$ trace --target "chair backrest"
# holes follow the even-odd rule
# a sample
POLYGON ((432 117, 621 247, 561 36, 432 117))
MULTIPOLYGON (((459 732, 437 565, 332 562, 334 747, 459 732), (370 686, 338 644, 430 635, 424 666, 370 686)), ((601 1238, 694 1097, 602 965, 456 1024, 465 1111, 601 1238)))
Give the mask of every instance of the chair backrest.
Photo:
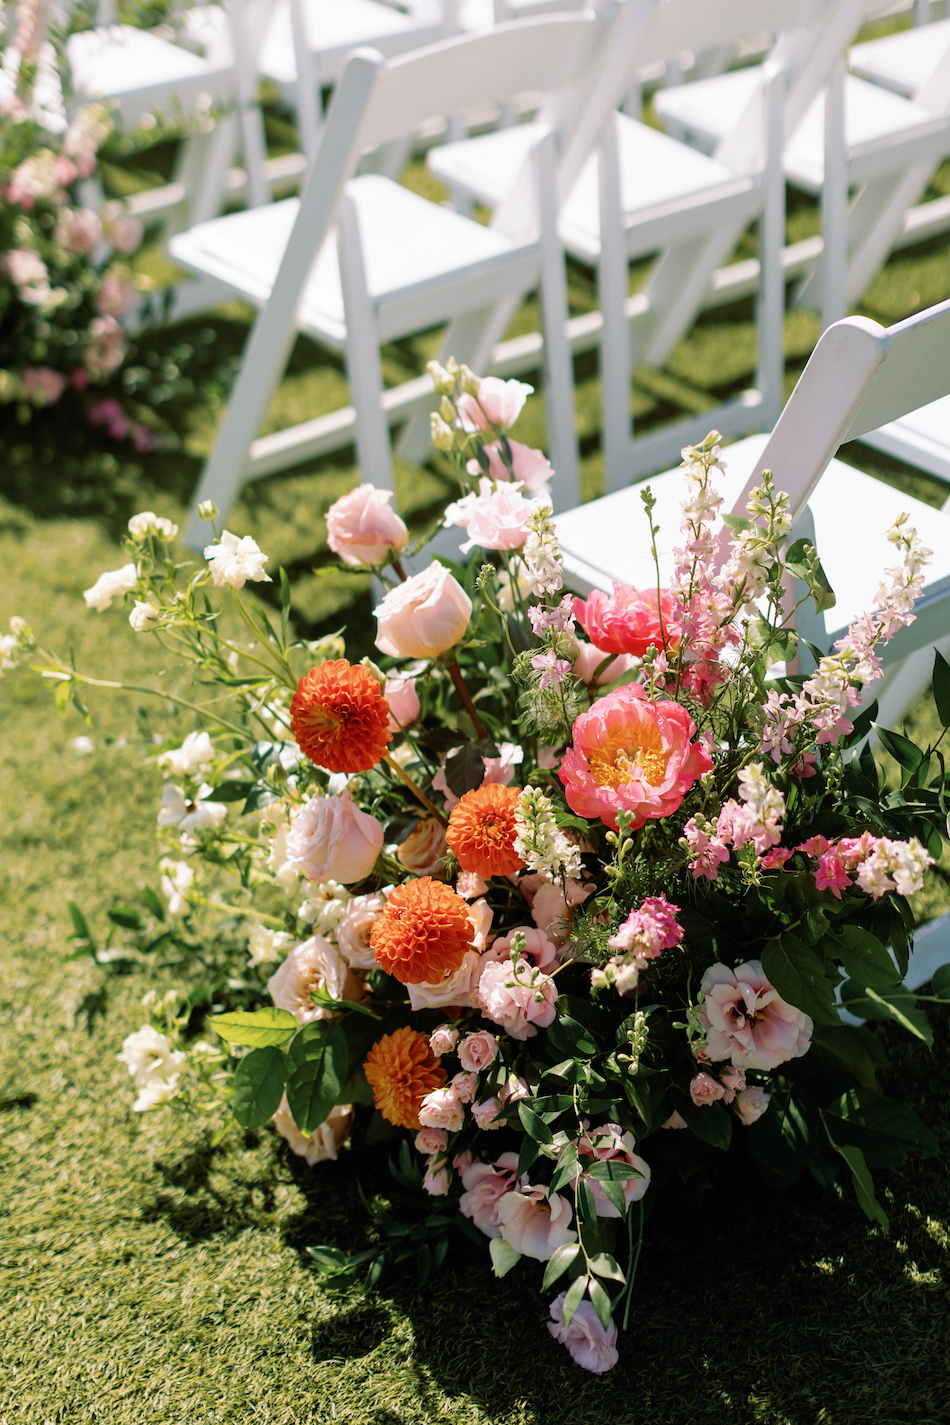
POLYGON ((950 299, 888 328, 864 317, 849 317, 830 326, 819 340, 733 512, 744 515, 747 499, 764 469, 771 469, 777 486, 790 494, 792 522, 796 522, 825 470, 841 445, 950 393, 950 299))

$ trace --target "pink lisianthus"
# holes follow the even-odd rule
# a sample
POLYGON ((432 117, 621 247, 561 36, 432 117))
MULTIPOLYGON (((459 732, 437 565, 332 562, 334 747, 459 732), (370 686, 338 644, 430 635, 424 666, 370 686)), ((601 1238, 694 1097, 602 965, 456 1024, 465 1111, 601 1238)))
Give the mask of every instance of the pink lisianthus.
MULTIPOLYGON (((610 1123, 584 1133, 578 1143, 578 1149, 581 1154, 591 1156, 598 1162, 613 1161, 626 1164, 636 1170, 641 1176, 621 1179, 626 1207, 643 1198, 649 1186, 652 1171, 645 1160, 634 1152, 635 1141, 631 1133, 622 1131, 618 1125, 610 1123)), ((619 1218, 621 1214, 604 1192, 601 1181, 588 1176, 587 1180, 595 1201, 596 1212, 599 1217, 619 1218)))
POLYGON ((571 1229, 572 1208, 567 1198, 559 1194, 549 1195, 547 1187, 525 1184, 520 1190, 507 1192, 498 1202, 497 1209, 501 1237, 514 1251, 541 1261, 549 1260, 560 1247, 576 1240, 576 1232, 571 1229))
POLYGON ((708 1106, 725 1096, 725 1089, 719 1081, 706 1072, 700 1072, 691 1081, 689 1087, 690 1096, 695 1106, 708 1106))
POLYGON ((515 423, 523 408, 527 396, 533 392, 533 387, 516 380, 506 380, 496 377, 484 377, 479 380, 477 396, 466 393, 460 396, 457 407, 464 427, 469 430, 493 430, 507 431, 515 423))
POLYGON ((495 487, 490 479, 483 476, 479 482, 479 493, 467 495, 447 507, 444 522, 446 527, 458 526, 466 529, 470 537, 461 547, 461 553, 467 553, 477 545, 484 549, 509 550, 522 548, 528 534, 528 520, 537 507, 537 502, 522 496, 520 484, 502 483, 495 487))
POLYGON ((564 1304, 567 1292, 561 1292, 550 1304, 551 1319, 547 1324, 548 1330, 557 1342, 565 1346, 575 1363, 592 1373, 602 1374, 612 1369, 620 1359, 616 1345, 618 1329, 613 1319, 605 1329, 592 1304, 583 1300, 576 1309, 569 1326, 564 1326, 564 1304))
POLYGON ((646 897, 639 906, 632 910, 616 933, 608 942, 610 948, 620 951, 634 950, 641 958, 650 959, 659 957, 663 950, 673 948, 683 940, 684 931, 675 918, 680 908, 668 902, 663 894, 658 897, 646 897))
POLYGON ((501 1155, 494 1164, 475 1161, 460 1169, 464 1191, 459 1202, 459 1209, 487 1238, 496 1238, 502 1232, 497 1210, 499 1201, 510 1190, 517 1175, 518 1155, 512 1151, 501 1155))
POLYGON ((739 1118, 745 1126, 749 1126, 758 1120, 767 1110, 770 1100, 770 1096, 764 1089, 757 1087, 743 1088, 737 1095, 735 1110, 739 1118))
POLYGON ((21 378, 26 389, 27 398, 33 405, 41 408, 55 404, 60 399, 67 383, 66 376, 48 367, 28 368, 21 370, 21 378))
POLYGON ((642 685, 626 685, 598 700, 589 711, 577 718, 572 729, 573 745, 565 754, 559 772, 570 808, 583 816, 598 817, 616 831, 618 811, 631 812, 635 830, 651 819, 664 817, 676 811, 696 779, 712 769, 713 763, 702 743, 691 741, 697 730, 686 709, 676 702, 651 703, 642 685))
POLYGON ((660 649, 676 647, 675 605, 669 591, 663 590, 658 603, 656 590, 639 591, 633 586, 615 582, 611 596, 595 588, 586 602, 575 597, 573 608, 575 618, 584 628, 593 645, 603 653, 628 654, 642 658, 651 644, 660 649))
POLYGON ((498 1051, 498 1042, 496 1036, 488 1031, 483 1030, 467 1035, 458 1046, 459 1063, 466 1072, 476 1073, 488 1067, 496 1059, 498 1051))
POLYGON ((751 961, 730 970, 725 964, 716 964, 705 971, 700 986, 704 999, 697 1018, 706 1031, 708 1057, 712 1062, 730 1058, 735 1066, 745 1069, 771 1070, 790 1059, 803 1056, 810 1047, 813 1023, 803 1012, 783 1001, 765 976, 760 961, 751 961))
POLYGON ((566 900, 560 883, 542 882, 531 897, 530 901, 532 916, 538 929, 542 931, 559 946, 564 944, 569 932, 574 910, 597 890, 594 882, 583 883, 569 878, 566 883, 567 895, 566 900))
POLYGON ((556 986, 551 978, 539 973, 526 960, 520 960, 517 966, 509 959, 502 962, 489 962, 482 968, 478 986, 478 1000, 485 1014, 504 1029, 511 1037, 522 1041, 536 1036, 538 1027, 548 1027, 555 1018, 556 986))
POLYGON ((547 971, 557 962, 557 947, 544 931, 531 926, 520 926, 495 939, 491 947, 493 957, 499 960, 504 960, 510 956, 513 941, 516 935, 521 935, 525 941, 521 954, 527 957, 539 970, 547 971))
POLYGON ((598 667, 603 663, 605 655, 601 650, 583 640, 578 640, 578 652, 572 667, 573 674, 587 686, 603 686, 616 681, 634 666, 634 660, 630 655, 624 654, 615 657, 594 681, 594 676, 598 667))
POLYGON ((379 489, 366 482, 338 499, 327 512, 328 546, 349 566, 367 565, 378 566, 387 562, 392 554, 398 555, 408 542, 408 530, 401 518, 389 507, 393 492, 379 489))
MULTIPOLYGON (((523 484, 532 495, 539 494, 546 489, 554 474, 554 469, 541 450, 529 447, 509 438, 508 442, 513 470, 511 474, 502 456, 500 443, 485 445, 483 450, 488 460, 488 477, 495 482, 507 482, 512 479, 523 484)), ((478 460, 473 458, 466 465, 467 472, 475 478, 484 473, 478 460)))

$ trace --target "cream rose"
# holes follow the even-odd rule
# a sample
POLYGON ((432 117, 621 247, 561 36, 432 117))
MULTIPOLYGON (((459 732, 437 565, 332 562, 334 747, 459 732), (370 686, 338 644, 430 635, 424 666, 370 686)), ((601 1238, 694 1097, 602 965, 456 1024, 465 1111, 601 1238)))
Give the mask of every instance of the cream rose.
POLYGON ((444 828, 432 817, 420 819, 414 830, 398 847, 396 856, 401 865, 413 875, 421 877, 440 875, 448 848, 444 828))
POLYGON ((346 792, 343 796, 312 797, 294 819, 287 837, 286 848, 288 861, 312 881, 337 881, 345 885, 364 879, 373 868, 383 843, 382 825, 372 816, 359 810, 346 792))
POLYGON ((363 986, 350 969, 337 947, 318 934, 294 947, 280 968, 268 979, 267 987, 275 1006, 294 1015, 301 1024, 331 1016, 334 1011, 312 1004, 311 991, 325 989, 333 999, 359 1000, 363 993, 363 986))
POLYGON ((388 593, 374 611, 378 624, 376 647, 393 657, 433 658, 457 644, 465 634, 472 611, 472 601, 445 566, 434 562, 423 572, 409 579, 388 593))
POLYGON ((384 898, 380 895, 355 896, 349 902, 336 930, 337 946, 352 968, 363 970, 374 969, 377 963, 370 945, 370 936, 372 928, 385 906, 384 898))

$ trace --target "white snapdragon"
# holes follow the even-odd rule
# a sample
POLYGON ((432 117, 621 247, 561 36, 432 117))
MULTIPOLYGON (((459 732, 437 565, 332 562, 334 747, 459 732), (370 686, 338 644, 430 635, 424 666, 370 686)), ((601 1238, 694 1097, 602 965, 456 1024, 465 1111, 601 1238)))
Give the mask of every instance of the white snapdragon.
MULTIPOLYGON (((219 828, 225 821, 227 814, 227 805, 203 800, 187 801, 180 788, 167 782, 163 791, 162 802, 158 817, 158 826, 165 828, 173 828, 182 833, 219 828)), ((210 786, 203 786, 199 791, 199 798, 211 790, 210 786)))
POLYGON ((521 793, 515 815, 516 834, 514 849, 529 868, 549 880, 559 879, 563 876, 576 879, 580 877, 581 867, 580 851, 558 827, 552 802, 539 788, 527 787, 521 793))
POLYGON ((90 589, 85 590, 83 595, 87 608, 94 608, 101 613, 110 606, 114 599, 119 598, 136 587, 138 576, 136 565, 131 562, 119 569, 104 572, 90 589))
POLYGON ((263 571, 268 559, 251 536, 237 537, 226 530, 222 534, 218 543, 207 546, 203 555, 208 560, 213 582, 216 587, 230 586, 240 590, 248 580, 258 582, 271 582, 270 576, 263 571))
POLYGON ((909 896, 922 889, 926 868, 933 863, 933 859, 918 840, 900 841, 879 838, 870 854, 858 869, 856 880, 861 888, 876 899, 892 890, 903 896, 909 896))
POLYGON ((137 1112, 146 1111, 170 1100, 177 1095, 181 1068, 187 1058, 183 1052, 172 1049, 167 1037, 150 1025, 144 1025, 141 1029, 126 1037, 117 1058, 128 1067, 138 1093, 132 1109, 137 1112))
POLYGON ((194 883, 195 875, 194 869, 185 861, 174 861, 169 858, 163 858, 158 866, 161 872, 161 891, 167 902, 169 914, 176 915, 184 913, 188 908, 187 896, 194 883))
POLYGON ((135 540, 140 541, 151 535, 156 535, 166 540, 172 540, 178 534, 178 526, 166 518, 157 516, 154 512, 146 511, 137 514, 130 518, 128 525, 129 532, 135 540))
POLYGON ((160 766, 166 767, 173 776, 188 776, 193 775, 209 765, 214 759, 214 751, 208 731, 191 731, 185 738, 181 746, 163 753, 157 759, 160 766))
POLYGON ((295 943, 294 937, 284 932, 273 930, 256 921, 249 934, 248 947, 250 953, 249 966, 253 967, 262 964, 276 964, 282 961, 295 943))

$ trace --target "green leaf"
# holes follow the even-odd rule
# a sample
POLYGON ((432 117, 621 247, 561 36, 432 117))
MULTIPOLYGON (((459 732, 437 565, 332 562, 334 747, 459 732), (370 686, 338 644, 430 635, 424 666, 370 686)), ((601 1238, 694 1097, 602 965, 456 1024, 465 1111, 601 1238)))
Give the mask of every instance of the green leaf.
POLYGON ((591 1057, 599 1052, 600 1047, 590 1031, 580 1023, 566 1014, 561 1014, 548 1029, 548 1036, 555 1048, 559 1051, 578 1055, 584 1057, 591 1057))
POLYGON ((74 937, 85 939, 89 942, 91 947, 96 947, 84 915, 79 907, 74 901, 70 900, 67 905, 74 928, 74 937))
POLYGON ((245 800, 256 785, 254 781, 246 781, 228 780, 216 787, 202 799, 218 803, 231 803, 245 800))
POLYGON ((734 533, 740 533, 751 528, 751 521, 745 517, 732 514, 723 514, 721 517, 725 525, 734 533))
POLYGON ((631 1165, 618 1160, 608 1160, 594 1163, 587 1173, 588 1177, 598 1180, 619 1181, 634 1178, 640 1178, 644 1175, 631 1165))
POLYGON ((592 1279, 590 1283, 589 1296, 602 1325, 605 1329, 609 1326, 612 1308, 611 1299, 602 1285, 597 1281, 592 1279))
POLYGON ((283 1046, 291 1040, 300 1027, 295 1017, 288 1012, 274 1007, 266 1007, 254 1012, 236 1011, 212 1017, 207 1021, 217 1034, 228 1042, 256 1047, 283 1046))
POLYGON ((950 964, 939 966, 932 976, 932 984, 934 995, 944 999, 950 1000, 950 964))
POLYGON ((722 1151, 726 1151, 730 1145, 732 1133, 732 1117, 720 1101, 698 1107, 693 1104, 688 1094, 678 1093, 676 1097, 676 1105, 688 1128, 701 1140, 722 1151))
POLYGON ((147 886, 142 888, 141 899, 146 908, 158 919, 164 921, 166 917, 165 905, 163 901, 151 887, 147 886))
POLYGON ((850 979, 860 985, 883 986, 892 986, 900 982, 900 976, 884 944, 872 934, 858 926, 845 924, 839 928, 838 933, 824 938, 822 948, 840 960, 850 979))
POLYGON ((303 1134, 312 1134, 327 1118, 330 1111, 340 1100, 340 1094, 347 1075, 348 1056, 346 1035, 341 1026, 323 1021, 316 1021, 305 1025, 290 1047, 291 1070, 287 1085, 288 1104, 295 1122, 303 1134))
POLYGON ((586 1294, 589 1278, 585 1275, 581 1275, 573 1281, 567 1291, 563 1305, 563 1321, 565 1327, 569 1326, 578 1307, 586 1294))
MULTIPOLYGON (((827 1113, 852 1124, 856 1124, 874 1134, 891 1140, 900 1147, 900 1161, 894 1166, 900 1166, 907 1151, 914 1148, 930 1158, 939 1154, 939 1145, 934 1135, 909 1106, 869 1090, 851 1090, 829 1104, 827 1113)), ((836 1126, 831 1124, 832 1132, 836 1132, 836 1126)))
POLYGON ((562 1275, 566 1272, 581 1255, 581 1249, 576 1241, 562 1245, 547 1262, 542 1283, 542 1290, 546 1290, 562 1275))
POLYGON ((581 1177, 577 1182, 575 1194, 575 1201, 577 1212, 580 1222, 587 1226, 595 1224, 597 1220, 596 1203, 591 1189, 585 1178, 581 1177))
POLYGON ((840 1070, 863 1087, 871 1089, 876 1088, 875 1068, 864 1038, 866 1032, 852 1025, 823 1026, 819 1025, 814 1028, 811 1053, 826 1056, 840 1070))
POLYGON ((539 1115, 527 1106, 525 1102, 518 1102, 518 1112, 519 1118, 527 1134, 538 1143, 549 1144, 553 1142, 553 1134, 550 1128, 539 1115))
POLYGON ((108 918, 116 924, 123 928, 137 931, 142 929, 142 919, 138 911, 133 908, 122 905, 115 905, 107 911, 108 918))
POLYGON ((867 1020, 879 1021, 894 1020, 930 1047, 933 1043, 933 1034, 927 1015, 923 1010, 916 1007, 916 996, 902 985, 893 990, 859 986, 849 980, 842 985, 840 991, 842 1005, 857 1017, 867 1020))
POLYGON ((933 691, 937 712, 943 727, 950 727, 950 667, 939 651, 934 648, 933 691))
POLYGON ((876 1198, 872 1179, 863 1154, 859 1148, 852 1146, 836 1146, 836 1150, 847 1163, 851 1171, 852 1179, 859 1204, 867 1216, 881 1225, 885 1233, 889 1232, 889 1221, 886 1214, 876 1198))
POLYGON ((308 1246, 305 1250, 317 1268, 323 1272, 334 1272, 347 1268, 349 1259, 345 1253, 339 1249, 323 1245, 308 1246))
POLYGON ((281 565, 279 572, 281 591, 281 633, 282 647, 286 649, 287 643, 289 618, 291 603, 291 591, 290 582, 285 569, 281 565))
POLYGON ((614 1257, 608 1253, 603 1252, 592 1258, 589 1264, 591 1272, 602 1278, 614 1280, 622 1284, 626 1281, 626 1276, 614 1257))
POLYGON ((454 794, 459 797, 481 786, 485 775, 484 757, 495 757, 499 755, 497 745, 489 740, 482 739, 465 744, 446 758, 445 767, 445 780, 454 794))
POLYGON ((811 1017, 816 1023, 837 1024, 840 1020, 834 998, 834 990, 825 975, 822 961, 816 953, 789 931, 785 931, 778 940, 769 941, 762 950, 761 962, 766 975, 781 997, 811 1017))
POLYGON ((912 772, 917 768, 923 757, 923 751, 907 738, 900 734, 875 724, 875 728, 882 745, 905 771, 912 772))
POLYGON ((283 1052, 278 1046, 253 1049, 239 1064, 235 1073, 232 1111, 237 1124, 246 1129, 257 1129, 272 1118, 280 1104, 286 1083, 287 1067, 283 1052))

